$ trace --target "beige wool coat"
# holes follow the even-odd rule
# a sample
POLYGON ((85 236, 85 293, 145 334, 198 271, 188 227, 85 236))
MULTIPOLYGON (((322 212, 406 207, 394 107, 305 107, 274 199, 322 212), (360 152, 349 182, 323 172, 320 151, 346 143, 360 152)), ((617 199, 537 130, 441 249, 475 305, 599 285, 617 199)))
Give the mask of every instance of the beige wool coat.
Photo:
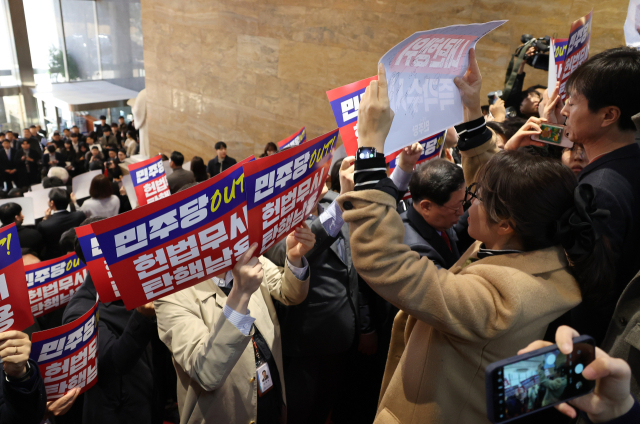
POLYGON ((349 223, 353 263, 359 273, 374 290, 401 310, 395 320, 387 365, 375 424, 428 424, 451 423, 468 424, 487 423, 484 368, 492 362, 516 355, 518 350, 543 337, 549 323, 579 303, 582 299, 577 283, 569 272, 563 249, 556 247, 518 254, 508 254, 471 261, 476 255, 480 243, 474 244, 450 270, 439 269, 426 257, 422 258, 403 244, 404 228, 393 197, 379 190, 367 190, 345 194, 338 199, 345 221, 349 223))
MULTIPOLYGON (((178 378, 177 392, 181 424, 212 423, 231 423, 246 424, 255 423, 257 415, 257 387, 254 349, 251 339, 254 329, 247 337, 225 318, 223 311, 226 301, 226 295, 211 279, 168 296, 154 302, 160 339, 170 348, 178 378)), ((307 296, 309 280, 299 281, 286 265, 284 272, 266 258, 260 257, 264 272, 263 281, 259 289, 251 296, 248 308, 257 328, 269 346, 279 370, 283 399, 286 403, 280 329, 272 298, 286 305, 300 304, 307 296)))

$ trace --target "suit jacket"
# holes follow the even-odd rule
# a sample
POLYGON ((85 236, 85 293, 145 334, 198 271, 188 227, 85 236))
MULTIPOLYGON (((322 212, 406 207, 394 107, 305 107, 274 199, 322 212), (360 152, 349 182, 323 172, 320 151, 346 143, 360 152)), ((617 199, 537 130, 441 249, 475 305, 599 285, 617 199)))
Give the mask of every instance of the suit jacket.
POLYGON ((571 326, 581 333, 592 335, 599 346, 603 339, 619 298, 627 285, 640 269, 640 175, 638 171, 640 164, 640 147, 635 143, 616 150, 605 155, 586 166, 578 176, 579 184, 590 183, 595 189, 598 208, 610 210, 610 216, 605 226, 611 250, 616 255, 615 270, 616 277, 614 285, 607 296, 594 307, 584 304, 577 307, 571 314, 571 326))
POLYGON ((49 169, 52 166, 66 167, 65 159, 65 155, 61 153, 56 151, 53 155, 53 158, 59 162, 55 165, 51 163, 51 153, 48 152, 44 154, 42 158, 42 162, 43 168, 49 169))
POLYGON ((377 415, 374 423, 487 423, 484 370, 488 364, 515 355, 519 349, 542 337, 549 323, 582 301, 577 283, 569 271, 564 251, 559 246, 535 251, 477 258, 478 241, 448 270, 440 269, 426 257, 421 257, 403 243, 404 226, 396 210, 396 198, 379 190, 364 190, 343 195, 338 200, 344 211, 343 217, 350 227, 352 256, 354 265, 364 280, 380 295, 401 310, 394 326, 377 415))
POLYGON ((102 147, 105 148, 110 144, 114 144, 117 145, 117 140, 116 135, 112 134, 108 137, 103 135, 99 138, 99 142, 102 147))
POLYGON ((207 166, 207 171, 211 177, 215 176, 229 168, 238 162, 233 158, 228 156, 222 161, 221 167, 220 162, 217 156, 211 160, 210 160, 207 166))
MULTIPOLYGON (((211 279, 155 301, 160 339, 167 345, 172 353, 178 379, 178 403, 182 424, 207 423, 248 423, 257 420, 257 386, 254 348, 251 339, 255 331, 253 327, 248 337, 243 334, 224 316, 223 309, 226 302, 226 295, 211 279)), ((264 273, 262 284, 251 296, 248 307, 257 327, 271 350, 279 371, 282 390, 282 399, 286 402, 280 330, 273 300, 287 304, 298 304, 306 298, 310 280, 299 281, 287 266, 283 272, 266 258, 260 257, 264 273)))
POLYGON ((5 175, 4 171, 7 170, 17 169, 22 168, 23 164, 21 160, 22 155, 16 149, 12 148, 10 150, 10 158, 8 158, 6 152, 4 148, 0 148, 0 169, 5 175))
MULTIPOLYGON (((161 423, 162 419, 158 416, 154 417, 154 412, 162 411, 162 405, 154 404, 154 381, 153 377, 150 342, 157 332, 155 319, 149 319, 134 310, 128 311, 121 300, 100 304, 100 318, 98 322, 98 372, 100 377, 96 385, 84 394, 83 422, 87 423, 104 424, 117 423, 124 424, 161 423)), ((96 290, 89 274, 83 284, 73 296, 66 307, 63 318, 63 323, 68 323, 78 318, 88 311, 95 304, 96 290)))
MULTIPOLYGON (((359 332, 359 279, 351 259, 348 227, 345 223, 336 237, 331 237, 326 231, 319 219, 307 220, 307 224, 316 237, 316 245, 305 255, 311 271, 308 295, 304 301, 297 305, 288 306, 276 301, 275 304, 282 334, 283 355, 288 356, 307 356, 328 355, 346 352, 353 344, 356 336, 359 332), (341 239, 344 245, 344 260, 340 258, 339 245, 341 239)), ((284 266, 286 259, 286 239, 283 239, 263 255, 279 266, 284 266)), ((328 207, 337 196, 335 192, 328 192, 320 202, 321 206, 328 207)))
POLYGON ((448 236, 451 244, 451 250, 447 245, 442 236, 437 233, 435 229, 428 224, 411 204, 406 211, 400 215, 405 228, 404 243, 421 256, 427 256, 439 268, 449 269, 460 257, 457 245, 458 238, 456 233, 453 228, 446 230, 448 236))
POLYGON ((59 241, 62 233, 72 228, 78 227, 86 218, 85 214, 79 211, 71 212, 64 210, 51 215, 48 219, 41 221, 36 228, 42 234, 45 244, 45 259, 50 259, 62 256, 65 254, 60 247, 59 241))
POLYGON ((171 194, 176 193, 179 189, 185 185, 196 182, 193 172, 179 168, 174 170, 167 178, 171 194))

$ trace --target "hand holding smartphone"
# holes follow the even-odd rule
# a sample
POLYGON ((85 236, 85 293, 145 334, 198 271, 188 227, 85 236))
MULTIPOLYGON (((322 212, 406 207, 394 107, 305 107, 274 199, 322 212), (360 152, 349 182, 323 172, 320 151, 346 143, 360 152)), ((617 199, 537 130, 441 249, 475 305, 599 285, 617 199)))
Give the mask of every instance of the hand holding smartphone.
POLYGON ((495 423, 506 423, 515 419, 590 393, 595 388, 595 381, 587 380, 582 374, 583 369, 595 359, 595 342, 590 336, 581 336, 573 339, 573 351, 568 355, 563 355, 555 344, 547 347, 490 364, 485 371, 487 402, 487 413, 489 420, 495 423))
POLYGON ((573 142, 566 137, 565 133, 565 129, 563 125, 560 125, 544 123, 540 125, 541 133, 538 135, 532 135, 530 139, 537 141, 553 145, 564 147, 569 147, 569 148, 573 146, 573 142))

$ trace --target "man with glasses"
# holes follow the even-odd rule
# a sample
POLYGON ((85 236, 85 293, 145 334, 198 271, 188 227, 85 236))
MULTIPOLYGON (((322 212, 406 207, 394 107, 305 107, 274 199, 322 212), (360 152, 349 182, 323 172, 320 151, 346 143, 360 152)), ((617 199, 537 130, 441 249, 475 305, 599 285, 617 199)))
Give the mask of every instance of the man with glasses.
POLYGON ((440 268, 448 269, 459 259, 458 236, 454 228, 465 212, 465 204, 468 199, 463 172, 460 167, 444 159, 438 159, 427 162, 416 169, 411 177, 409 187, 413 201, 406 211, 401 214, 405 229, 404 243, 422 256, 426 256, 440 268))

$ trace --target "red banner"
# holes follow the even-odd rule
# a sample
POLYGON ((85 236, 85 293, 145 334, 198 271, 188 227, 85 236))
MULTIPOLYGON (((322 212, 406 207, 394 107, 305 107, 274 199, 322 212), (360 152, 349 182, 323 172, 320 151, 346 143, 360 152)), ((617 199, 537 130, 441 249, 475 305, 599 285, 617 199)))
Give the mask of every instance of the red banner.
POLYGON ((186 190, 121 215, 91 224, 103 256, 107 263, 126 307, 131 309, 196 284, 231 269, 239 256, 249 248, 248 227, 244 178, 242 165, 254 157, 250 157, 235 165, 221 174, 186 190))
POLYGON ((11 330, 23 330, 35 322, 31 313, 20 244, 15 223, 0 229, 0 332, 11 330))
POLYGON ((75 387, 80 387, 83 394, 97 382, 98 362, 97 344, 98 300, 95 305, 81 317, 68 324, 48 330, 33 333, 30 358, 38 363, 39 369, 44 381, 48 401, 58 399, 75 387))
POLYGON ((162 161, 162 157, 159 155, 155 157, 141 162, 128 165, 128 168, 131 175, 139 206, 142 206, 157 201, 170 195, 167 178, 162 161))
POLYGON ((87 273, 85 264, 79 259, 75 253, 70 253, 65 256, 26 266, 25 270, 31 311, 35 317, 48 313, 65 306, 84 281, 87 273))
POLYGON ((249 243, 258 242, 260 255, 275 243, 283 238, 297 225, 303 222, 317 202, 328 175, 334 148, 336 144, 338 129, 299 146, 245 165, 244 170, 246 189, 249 226, 249 243))
POLYGON ((75 229, 81 249, 89 272, 93 283, 100 298, 100 301, 104 303, 111 302, 121 299, 119 291, 98 243, 97 239, 94 234, 91 225, 86 225, 75 229))
POLYGON ((300 145, 306 141, 306 131, 304 126, 299 131, 284 139, 278 142, 278 148, 281 150, 288 147, 294 147, 300 145))

